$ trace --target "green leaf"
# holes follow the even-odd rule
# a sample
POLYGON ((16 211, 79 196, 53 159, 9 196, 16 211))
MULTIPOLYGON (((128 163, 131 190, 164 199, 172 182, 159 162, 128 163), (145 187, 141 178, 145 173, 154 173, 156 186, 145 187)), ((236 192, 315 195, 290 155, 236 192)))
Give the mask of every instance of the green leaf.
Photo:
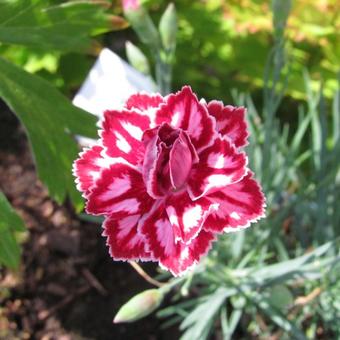
POLYGON ((96 138, 96 118, 89 114, 75 107, 60 93, 50 84, 37 76, 28 73, 0 57, 0 96, 17 115, 27 130, 30 142, 33 150, 40 179, 47 185, 50 193, 59 203, 63 202, 68 194, 77 209, 81 209, 83 203, 80 195, 75 188, 74 179, 71 172, 72 163, 77 156, 79 150, 73 136, 75 134, 96 138))
POLYGON ((333 144, 335 145, 340 139, 340 71, 338 74, 338 89, 334 95, 333 104, 332 117, 333 115, 333 144))
POLYGON ((125 15, 129 22, 141 41, 145 44, 155 53, 159 51, 161 46, 160 37, 158 32, 150 16, 143 6, 139 6, 135 9, 130 7, 126 8, 123 7, 125 15))
POLYGON ((19 264, 20 256, 20 248, 16 240, 15 236, 15 232, 21 232, 25 230, 23 221, 21 219, 16 213, 11 206, 2 192, 0 192, 0 263, 5 265, 11 268, 17 268, 19 264))
POLYGON ((273 18, 273 25, 275 29, 275 33, 279 35, 283 35, 284 30, 291 10, 291 0, 272 0, 273 18))
POLYGON ((91 42, 88 36, 91 36, 126 27, 127 23, 124 19, 107 14, 104 7, 97 3, 90 1, 73 1, 53 6, 49 6, 53 1, 31 0, 27 1, 17 0, 5 0, 0 2, 0 42, 10 44, 15 44, 67 51, 84 51, 90 46, 91 42))
POLYGON ((306 338, 303 333, 295 324, 295 323, 290 321, 285 315, 280 312, 270 304, 270 302, 257 292, 253 292, 251 295, 251 298, 257 305, 272 321, 272 322, 276 324, 281 328, 293 335, 294 335, 294 339, 301 340, 305 340, 306 338))
POLYGON ((220 315, 221 317, 221 322, 223 337, 224 340, 228 340, 233 338, 232 337, 241 318, 243 313, 243 309, 242 308, 240 309, 236 308, 232 310, 229 320, 227 320, 227 318, 226 307, 222 308, 220 315))
POLYGON ((272 287, 271 287, 269 299, 269 303, 276 308, 280 310, 282 310, 288 307, 293 304, 294 298, 292 294, 288 288, 286 286, 282 285, 276 285, 272 287))
POLYGON ((195 339, 203 340, 208 338, 211 328, 219 310, 227 298, 235 294, 235 290, 221 287, 210 295, 206 297, 203 303, 199 304, 184 320, 181 324, 180 327, 181 330, 186 330, 180 340, 197 340, 195 339))
MULTIPOLYGON (((322 265, 322 257, 333 248, 336 248, 338 243, 338 239, 336 239, 332 242, 328 242, 308 253, 290 260, 280 262, 266 266, 247 275, 252 275, 254 282, 263 286, 286 282, 298 277, 308 277, 308 275, 313 276, 316 270, 318 272, 327 268, 326 263, 322 265)), ((332 257, 326 261, 332 263, 335 257, 332 257)))

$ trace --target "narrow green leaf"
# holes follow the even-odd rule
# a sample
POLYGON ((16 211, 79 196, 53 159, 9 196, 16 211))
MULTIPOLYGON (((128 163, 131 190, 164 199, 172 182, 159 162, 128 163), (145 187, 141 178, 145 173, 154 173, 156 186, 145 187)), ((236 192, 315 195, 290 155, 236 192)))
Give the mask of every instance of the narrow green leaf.
POLYGON ((272 306, 268 300, 264 298, 261 294, 255 292, 250 295, 253 300, 264 313, 276 324, 281 328, 288 332, 292 335, 294 335, 294 339, 301 340, 305 340, 306 338, 303 333, 294 323, 289 320, 280 312, 276 308, 272 306))
POLYGON ((180 329, 186 331, 181 338, 182 340, 197 339, 203 340, 207 338, 210 332, 211 327, 213 322, 216 317, 219 310, 227 297, 235 294, 235 290, 222 287, 220 287, 217 291, 210 295, 206 297, 205 301, 197 306, 185 319, 180 325, 180 329))
POLYGON ((311 120, 311 116, 312 115, 308 114, 303 117, 301 112, 297 130, 294 135, 291 145, 291 151, 294 153, 298 151, 298 149, 301 145, 302 140, 305 135, 306 132, 311 120))
POLYGON ((287 281, 296 277, 304 275, 306 271, 311 270, 307 265, 311 264, 318 259, 319 262, 321 256, 322 256, 334 246, 335 248, 336 242, 328 242, 308 253, 302 256, 286 261, 281 262, 271 265, 265 267, 258 270, 253 271, 251 274, 256 282, 261 285, 272 284, 287 281))
POLYGON ((336 142, 340 141, 340 73, 339 71, 338 78, 338 88, 335 94, 333 101, 333 106, 332 113, 333 119, 333 144, 335 145, 336 142))
POLYGON ((141 4, 136 8, 127 6, 123 6, 125 16, 128 20, 136 33, 142 42, 148 46, 154 53, 158 53, 160 49, 161 45, 160 38, 159 34, 150 16, 146 10, 141 4))
POLYGON ((225 334, 224 340, 226 340, 231 339, 241 318, 243 313, 243 309, 234 309, 231 313, 228 324, 229 326, 227 333, 228 334, 225 334))

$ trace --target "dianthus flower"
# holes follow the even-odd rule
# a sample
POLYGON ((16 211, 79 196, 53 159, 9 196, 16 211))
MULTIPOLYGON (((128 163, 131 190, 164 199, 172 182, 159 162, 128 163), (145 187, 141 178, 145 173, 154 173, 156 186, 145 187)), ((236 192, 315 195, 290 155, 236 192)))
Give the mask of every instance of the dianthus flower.
POLYGON ((264 215, 264 196, 247 165, 247 156, 242 149, 247 143, 248 132, 245 117, 245 109, 241 107, 225 106, 219 101, 199 101, 188 85, 178 92, 165 97, 143 93, 132 95, 121 110, 109 110, 105 111, 98 143, 89 149, 84 150, 74 164, 74 171, 78 188, 87 200, 86 213, 105 216, 103 235, 107 237, 107 243, 113 260, 131 260, 158 261, 161 266, 176 275, 181 275, 207 253, 218 234, 243 229, 264 215))

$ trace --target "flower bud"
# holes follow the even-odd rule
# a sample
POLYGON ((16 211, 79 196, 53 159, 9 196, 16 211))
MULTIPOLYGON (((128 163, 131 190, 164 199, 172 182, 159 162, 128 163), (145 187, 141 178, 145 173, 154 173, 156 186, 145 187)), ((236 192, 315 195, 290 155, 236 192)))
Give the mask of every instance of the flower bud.
POLYGON ((126 41, 126 52, 127 58, 130 64, 136 69, 142 73, 146 75, 150 75, 150 68, 149 63, 146 57, 140 49, 132 43, 128 41, 127 43, 126 41))
POLYGON ((162 16, 159 25, 159 30, 162 42, 163 45, 165 49, 169 49, 170 50, 174 49, 176 45, 177 23, 177 19, 175 7, 173 3, 170 3, 165 11, 162 16))
POLYGON ((276 35, 282 35, 286 26, 290 11, 291 11, 291 0, 272 0, 273 22, 274 29, 276 35))
POLYGON ((160 42, 159 34, 153 22, 148 13, 144 8, 144 7, 140 5, 139 1, 134 0, 129 0, 123 1, 123 8, 125 17, 127 18, 136 33, 142 42, 146 44, 154 50, 158 49, 160 42))
POLYGON ((159 289, 150 289, 136 295, 120 308, 113 321, 115 323, 128 322, 132 322, 140 319, 148 315, 158 308, 162 301, 164 296, 162 291, 159 289))
POLYGON ((123 0, 122 3, 124 11, 129 10, 136 10, 140 7, 140 3, 139 0, 123 0))

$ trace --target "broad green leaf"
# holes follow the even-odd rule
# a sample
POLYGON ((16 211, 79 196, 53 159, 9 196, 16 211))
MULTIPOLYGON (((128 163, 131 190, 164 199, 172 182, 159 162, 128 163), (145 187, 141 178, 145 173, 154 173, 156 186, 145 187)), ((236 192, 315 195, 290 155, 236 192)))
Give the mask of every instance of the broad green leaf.
POLYGON ((288 307, 293 304, 294 300, 294 298, 291 292, 290 291, 286 286, 282 285, 276 285, 272 287, 271 287, 270 291, 269 302, 271 305, 280 310, 282 310, 288 307))
POLYGON ((90 1, 72 1, 53 6, 49 6, 53 1, 33 0, 26 1, 20 0, 4 0, 0 2, 0 42, 10 44, 15 44, 67 51, 84 51, 90 46, 91 42, 89 36, 91 36, 126 27, 127 23, 124 19, 108 14, 103 5, 90 1))
POLYGON ((0 96, 19 118, 27 130, 34 154, 38 171, 40 178, 47 186, 51 195, 59 202, 63 202, 68 193, 77 209, 82 208, 82 199, 75 188, 74 179, 71 172, 71 166, 79 151, 73 135, 77 134, 89 137, 96 138, 96 118, 89 114, 73 106, 68 99, 61 94, 50 84, 37 76, 28 73, 0 57, 0 96))
POLYGON ((11 206, 2 192, 0 192, 0 264, 3 264, 11 268, 15 268, 18 266, 20 258, 20 248, 16 240, 15 236, 15 232, 19 232, 25 230, 23 221, 21 219, 16 213, 11 206))

